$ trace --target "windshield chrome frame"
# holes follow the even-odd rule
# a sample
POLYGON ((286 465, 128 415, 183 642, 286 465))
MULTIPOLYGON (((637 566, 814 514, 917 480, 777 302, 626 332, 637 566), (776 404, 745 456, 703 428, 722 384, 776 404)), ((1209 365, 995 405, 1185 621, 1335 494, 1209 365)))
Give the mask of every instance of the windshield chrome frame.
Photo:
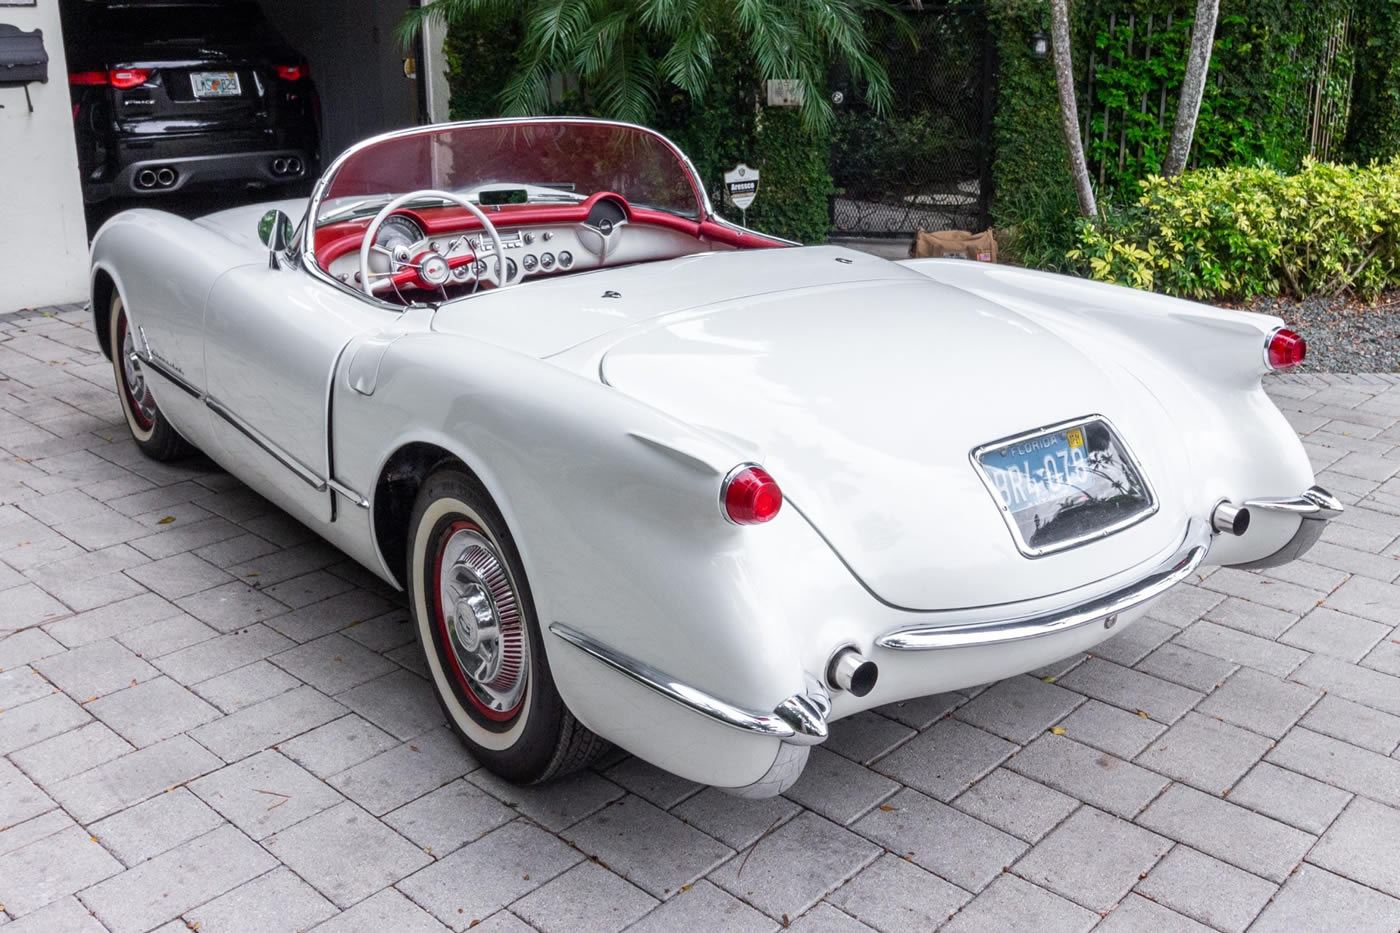
MULTIPOLYGON (((321 268, 315 258, 315 220, 323 197, 344 163, 351 157, 371 146, 390 140, 463 128, 517 125, 581 124, 592 126, 609 126, 642 132, 658 139, 677 157, 687 174, 700 208, 700 216, 695 220, 698 224, 721 220, 714 210, 706 190, 691 160, 673 141, 655 130, 629 122, 572 116, 499 118, 431 124, 387 132, 361 141, 344 150, 322 174, 315 184, 294 247, 297 254, 294 258, 314 277, 382 308, 402 312, 406 306, 380 298, 337 278, 321 268)), ((406 307, 427 307, 437 303, 415 302, 406 307)))

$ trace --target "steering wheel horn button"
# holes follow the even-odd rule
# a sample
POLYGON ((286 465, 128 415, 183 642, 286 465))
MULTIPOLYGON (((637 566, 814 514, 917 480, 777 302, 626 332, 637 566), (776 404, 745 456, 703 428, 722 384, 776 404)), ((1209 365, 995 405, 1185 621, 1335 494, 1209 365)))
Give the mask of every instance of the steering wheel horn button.
POLYGON ((448 281, 451 271, 448 261, 439 254, 434 253, 424 256, 419 265, 419 273, 423 281, 433 286, 440 286, 448 281))

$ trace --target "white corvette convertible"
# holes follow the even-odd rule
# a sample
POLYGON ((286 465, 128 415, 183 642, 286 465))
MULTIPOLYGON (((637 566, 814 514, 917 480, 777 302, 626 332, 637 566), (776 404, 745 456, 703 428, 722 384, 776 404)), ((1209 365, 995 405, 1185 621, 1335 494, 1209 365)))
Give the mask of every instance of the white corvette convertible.
POLYGON ((688 160, 668 139, 633 125, 564 118, 461 123, 397 132, 354 146, 330 166, 309 200, 229 210, 192 221, 145 208, 118 214, 96 234, 91 257, 92 312, 136 443, 158 460, 198 449, 391 584, 405 589, 433 681, 451 724, 484 765, 512 781, 536 782, 584 765, 609 741, 682 777, 759 797, 789 787, 832 721, 880 704, 1001 679, 1085 650, 1121 631, 1203 563, 1259 568, 1291 560, 1309 547, 1341 505, 1317 486, 1301 444, 1261 387, 1262 375, 1300 363, 1305 345, 1278 320, 1002 266, 944 260, 891 262, 830 245, 801 248, 718 218, 688 160))

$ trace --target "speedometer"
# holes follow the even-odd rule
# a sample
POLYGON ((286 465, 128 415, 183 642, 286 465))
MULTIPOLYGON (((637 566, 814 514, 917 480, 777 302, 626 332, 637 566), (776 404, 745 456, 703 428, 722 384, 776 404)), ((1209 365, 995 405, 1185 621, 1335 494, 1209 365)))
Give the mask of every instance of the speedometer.
POLYGON ((401 215, 392 215, 383 222, 375 238, 377 245, 390 249, 399 246, 407 247, 423 238, 423 232, 413 221, 401 215))

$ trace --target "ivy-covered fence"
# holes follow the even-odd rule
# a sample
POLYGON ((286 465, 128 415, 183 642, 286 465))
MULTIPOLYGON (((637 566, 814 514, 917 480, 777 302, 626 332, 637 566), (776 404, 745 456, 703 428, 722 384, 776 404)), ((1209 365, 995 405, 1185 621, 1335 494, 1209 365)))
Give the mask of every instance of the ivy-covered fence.
MULTIPOLYGON (((1391 107, 1371 107, 1392 139, 1362 145, 1382 133, 1347 133, 1354 98, 1376 79, 1368 69, 1379 64, 1376 49, 1385 48, 1390 56, 1384 67, 1400 77, 1400 0, 1222 0, 1211 67, 1192 149, 1192 167, 1259 165, 1295 172, 1307 157, 1327 160, 1360 154, 1388 158, 1400 149, 1400 81, 1393 82, 1391 107), (1384 34, 1373 49, 1366 43, 1379 32, 1384 34), (1389 20, 1377 14, 1376 7, 1391 11, 1389 20)), ((1109 207, 1137 199, 1140 182, 1159 171, 1172 130, 1194 15, 1192 0, 1083 0, 1072 5, 1074 52, 1086 154, 1101 201, 1109 207)), ((1043 23, 1043 0, 999 0, 996 6, 1001 50, 994 219, 1010 232, 1012 252, 1031 265, 1066 269, 1065 250, 1073 239, 1075 207, 1060 142, 1052 63, 1030 57, 1030 34, 1043 23)))

